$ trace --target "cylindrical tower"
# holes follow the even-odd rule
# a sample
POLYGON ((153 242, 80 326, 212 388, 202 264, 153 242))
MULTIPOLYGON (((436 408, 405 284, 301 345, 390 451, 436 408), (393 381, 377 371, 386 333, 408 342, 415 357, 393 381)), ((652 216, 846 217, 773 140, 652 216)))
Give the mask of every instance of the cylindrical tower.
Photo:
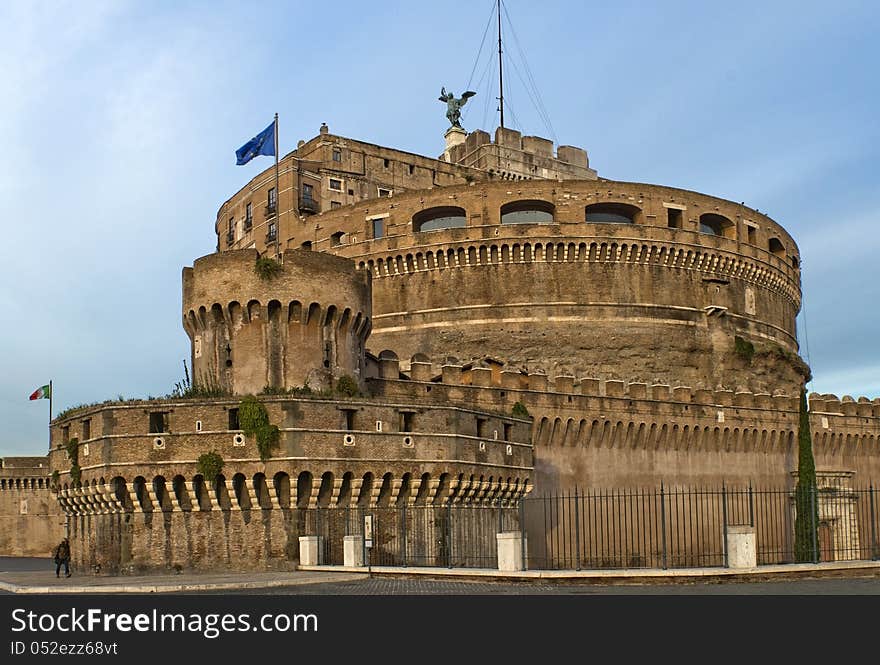
POLYGON ((257 271, 258 252, 252 248, 202 257, 183 270, 183 325, 191 341, 193 382, 207 388, 216 387, 235 394, 259 393, 266 388, 285 389, 307 386, 313 389, 324 389, 341 376, 349 375, 362 386, 364 378, 364 344, 371 329, 371 289, 369 272, 355 268, 350 260, 326 254, 295 250, 285 251, 277 270, 257 271))

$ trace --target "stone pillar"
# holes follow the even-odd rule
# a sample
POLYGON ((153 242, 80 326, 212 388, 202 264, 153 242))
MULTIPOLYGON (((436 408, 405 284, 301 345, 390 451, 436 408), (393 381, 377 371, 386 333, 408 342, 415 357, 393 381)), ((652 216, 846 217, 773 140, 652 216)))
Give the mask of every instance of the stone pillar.
MULTIPOLYGON (((499 571, 511 572, 522 571, 526 569, 523 559, 523 537, 520 531, 504 532, 496 533, 497 551, 498 567, 499 571)), ((527 540, 524 547, 527 551, 527 540)))
POLYGON ((234 488, 234 484, 232 479, 227 479, 225 483, 230 501, 230 506, 231 510, 241 510, 240 504, 236 497, 236 493, 234 488))
POLYGON ((728 552, 728 568, 753 568, 757 566, 755 531, 754 527, 746 525, 744 526, 728 526, 726 536, 728 552))
POLYGON ((452 162, 451 151, 457 146, 465 142, 467 137, 467 134, 465 130, 459 127, 452 126, 445 132, 445 149, 443 157, 443 160, 447 162, 452 162))
POLYGON ((300 565, 307 566, 322 565, 322 539, 318 536, 299 536, 299 545, 300 565))
POLYGON ((343 547, 344 549, 344 560, 343 565, 347 567, 361 567, 364 565, 363 548, 363 535, 349 535, 344 537, 343 547))

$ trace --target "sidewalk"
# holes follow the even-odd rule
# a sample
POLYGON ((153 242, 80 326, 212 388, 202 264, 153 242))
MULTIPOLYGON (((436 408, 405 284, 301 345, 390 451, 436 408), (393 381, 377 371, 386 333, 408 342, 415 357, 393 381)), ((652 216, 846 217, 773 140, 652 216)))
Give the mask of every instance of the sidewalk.
POLYGON ((157 593, 216 591, 250 589, 268 589, 306 584, 335 583, 368 579, 370 574, 374 577, 403 577, 425 579, 495 582, 529 582, 608 585, 617 584, 667 584, 753 582, 840 577, 880 578, 880 561, 849 561, 832 563, 771 565, 747 569, 705 568, 669 569, 563 570, 534 570, 518 572, 502 572, 492 569, 458 569, 419 567, 379 567, 305 566, 290 572, 203 573, 160 574, 136 576, 97 576, 85 575, 56 579, 52 571, 0 571, 0 590, 17 594, 157 593))
POLYGON ((159 593, 214 591, 249 589, 267 589, 305 584, 330 583, 366 579, 367 573, 330 571, 308 572, 197 573, 163 574, 135 576, 107 576, 75 575, 70 578, 55 578, 53 570, 41 571, 10 571, 0 572, 0 591, 18 594, 159 593))

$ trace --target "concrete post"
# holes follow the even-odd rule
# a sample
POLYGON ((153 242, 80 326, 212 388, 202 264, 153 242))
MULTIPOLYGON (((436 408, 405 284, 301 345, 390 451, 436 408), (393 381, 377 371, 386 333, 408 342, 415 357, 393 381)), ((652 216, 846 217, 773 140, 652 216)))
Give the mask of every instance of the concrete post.
POLYGON ((525 570, 522 553, 523 549, 527 550, 527 545, 523 548, 521 540, 523 537, 520 531, 504 532, 496 533, 497 551, 498 567, 499 571, 512 572, 521 571, 525 570))
POLYGON ((317 536, 299 536, 299 543, 300 565, 307 566, 322 565, 322 554, 323 550, 321 537, 317 536))
POLYGON ((363 548, 363 535, 349 535, 344 537, 343 547, 344 549, 344 566, 349 567, 361 567, 364 565, 363 548))
POLYGON ((727 526, 728 564, 728 568, 753 568, 757 566, 755 531, 754 527, 746 525, 742 526, 727 526))

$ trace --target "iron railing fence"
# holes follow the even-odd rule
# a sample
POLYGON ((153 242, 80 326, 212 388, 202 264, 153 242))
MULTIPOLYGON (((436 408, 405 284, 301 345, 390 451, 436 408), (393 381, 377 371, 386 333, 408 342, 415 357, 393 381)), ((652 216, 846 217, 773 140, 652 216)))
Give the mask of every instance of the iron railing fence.
POLYGON ((812 535, 798 553, 795 539, 796 489, 780 488, 728 487, 712 488, 661 488, 577 491, 568 495, 550 495, 523 499, 523 521, 528 539, 528 566, 535 569, 678 568, 727 566, 728 562, 728 527, 747 526, 754 528, 757 564, 880 559, 880 508, 875 487, 860 488, 838 487, 803 488, 804 505, 813 508, 806 513, 807 533, 812 535))
POLYGON ((720 567, 728 565, 728 527, 747 526, 754 528, 757 565, 784 563, 880 559, 880 492, 872 485, 858 489, 842 486, 804 489, 803 501, 797 502, 795 488, 713 487, 670 487, 575 491, 569 494, 526 497, 512 507, 454 504, 442 506, 405 505, 369 507, 296 509, 297 532, 321 537, 322 563, 342 565, 344 536, 363 535, 365 515, 373 516, 373 543, 363 560, 375 566, 417 566, 497 568, 496 533, 515 531, 522 533, 522 550, 529 569, 564 570, 623 568, 662 568, 720 567), (811 508, 805 517, 812 540, 797 551, 795 529, 798 503, 811 508))

